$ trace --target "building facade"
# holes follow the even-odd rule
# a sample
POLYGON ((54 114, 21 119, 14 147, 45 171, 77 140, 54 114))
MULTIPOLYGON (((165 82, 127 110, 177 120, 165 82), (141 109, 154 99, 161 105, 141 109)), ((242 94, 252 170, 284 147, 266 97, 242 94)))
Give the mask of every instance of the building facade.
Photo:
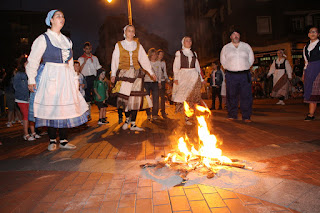
POLYGON ((299 0, 185 0, 186 31, 192 35, 196 50, 199 54, 201 65, 205 65, 211 61, 218 60, 221 49, 225 43, 230 42, 229 34, 234 29, 241 31, 241 40, 250 44, 254 50, 256 58, 255 65, 260 66, 268 66, 274 60, 277 49, 284 49, 291 64, 299 66, 303 65, 302 48, 308 40, 307 31, 310 26, 320 27, 320 1, 314 0, 303 1, 299 0))

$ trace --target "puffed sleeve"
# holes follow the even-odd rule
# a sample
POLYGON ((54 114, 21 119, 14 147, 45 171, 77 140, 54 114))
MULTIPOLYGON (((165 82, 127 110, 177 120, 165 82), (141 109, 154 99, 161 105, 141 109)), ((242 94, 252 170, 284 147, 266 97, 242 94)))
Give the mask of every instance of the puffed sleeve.
POLYGON ((273 73, 274 75, 275 69, 275 59, 270 67, 269 71, 267 75, 268 77, 272 75, 273 73))
POLYGON ((249 53, 249 62, 250 66, 252 66, 254 62, 254 53, 250 45, 248 45, 249 53))
POLYGON ((40 35, 33 43, 32 45, 30 54, 28 58, 28 62, 26 68, 26 72, 28 76, 28 84, 36 84, 36 83, 35 79, 37 75, 37 71, 39 67, 42 57, 47 47, 46 42, 44 35, 40 35))
POLYGON ((181 54, 180 51, 177 51, 175 55, 175 57, 174 61, 173 66, 174 80, 178 80, 179 78, 179 73, 181 66, 181 62, 180 58, 181 54))
POLYGON ((289 79, 292 79, 292 68, 288 60, 286 60, 285 63, 286 72, 288 76, 289 79))
POLYGON ((305 51, 306 45, 303 49, 303 55, 305 62, 304 70, 307 68, 308 62, 307 58, 305 54, 305 51))
POLYGON ((118 44, 118 42, 115 46, 112 56, 111 67, 111 77, 115 77, 119 66, 119 62, 120 52, 118 44))
POLYGON ((94 63, 96 70, 103 68, 102 67, 100 64, 99 60, 95 55, 94 59, 94 63))
MULTIPOLYGON (((202 73, 198 59, 196 59, 195 67, 197 71, 199 74, 201 81, 202 83, 204 80, 202 74, 202 73)), ((195 52, 195 54, 197 58, 197 54, 195 52)))
POLYGON ((154 73, 152 69, 150 61, 142 45, 140 44, 138 56, 138 60, 144 70, 146 70, 151 76, 155 74, 154 73))

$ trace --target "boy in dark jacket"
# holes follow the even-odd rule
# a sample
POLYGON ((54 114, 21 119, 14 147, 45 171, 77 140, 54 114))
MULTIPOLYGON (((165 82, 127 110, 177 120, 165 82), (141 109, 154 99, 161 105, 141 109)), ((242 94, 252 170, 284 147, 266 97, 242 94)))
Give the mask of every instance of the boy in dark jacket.
POLYGON ((213 62, 212 65, 212 69, 213 69, 211 74, 210 85, 212 88, 212 107, 209 109, 214 110, 215 110, 215 100, 218 95, 219 103, 219 108, 217 109, 221 110, 222 108, 222 102, 221 91, 221 87, 223 80, 223 76, 222 72, 219 67, 217 63, 218 62, 213 62))

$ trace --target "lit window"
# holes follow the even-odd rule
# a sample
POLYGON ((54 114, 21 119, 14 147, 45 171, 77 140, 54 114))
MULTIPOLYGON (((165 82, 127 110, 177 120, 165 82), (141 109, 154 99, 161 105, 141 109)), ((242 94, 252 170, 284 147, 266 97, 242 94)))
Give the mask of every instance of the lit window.
POLYGON ((270 16, 258 16, 257 19, 257 33, 260 34, 270 34, 272 33, 272 29, 271 18, 270 16))
POLYGON ((304 28, 304 21, 305 23, 304 17, 301 17, 297 16, 299 17, 292 17, 292 31, 295 32, 303 32, 304 28))

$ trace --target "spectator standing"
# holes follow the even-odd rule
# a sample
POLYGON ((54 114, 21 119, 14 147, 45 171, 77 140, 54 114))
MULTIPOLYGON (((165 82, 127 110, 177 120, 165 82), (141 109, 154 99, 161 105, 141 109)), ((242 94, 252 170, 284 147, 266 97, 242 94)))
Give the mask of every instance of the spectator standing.
POLYGON ((211 110, 215 110, 215 102, 217 96, 219 100, 219 105, 218 109, 221 110, 222 108, 222 103, 221 88, 223 81, 223 76, 222 72, 216 62, 213 62, 212 65, 212 71, 210 81, 210 85, 212 88, 212 105, 211 110))
POLYGON ((144 86, 149 97, 152 92, 152 102, 153 106, 152 109, 152 113, 150 111, 150 109, 146 109, 147 117, 148 120, 151 120, 151 114, 152 114, 152 119, 155 120, 159 119, 158 113, 159 109, 159 89, 161 85, 161 65, 159 61, 156 60, 158 56, 155 48, 150 48, 148 51, 148 58, 149 58, 152 69, 155 74, 157 78, 157 82, 156 80, 155 82, 147 72, 144 78, 144 86))
POLYGON ((87 87, 85 90, 85 98, 89 108, 89 120, 91 120, 91 102, 93 101, 93 97, 94 93, 93 88, 94 81, 96 80, 97 72, 102 67, 99 62, 98 58, 92 54, 92 46, 90 42, 85 42, 84 47, 83 49, 84 53, 81 57, 78 58, 81 68, 80 67, 81 72, 85 77, 85 79, 87 83, 87 87))
POLYGON ((99 116, 98 125, 110 123, 106 120, 107 97, 108 87, 108 85, 105 80, 105 73, 106 73, 103 69, 99 69, 97 73, 97 78, 94 82, 94 86, 95 100, 97 106, 98 106, 99 112, 99 116))
POLYGON ((18 66, 16 75, 14 77, 13 81, 13 85, 15 92, 15 101, 18 105, 21 111, 23 118, 24 140, 29 141, 33 141, 33 140, 41 138, 42 137, 35 133, 35 127, 34 122, 28 121, 29 101, 29 100, 28 78, 25 72, 25 67, 27 59, 23 58, 20 62, 18 66), (32 135, 30 135, 28 130, 30 126, 31 134, 32 135))
POLYGON ((244 42, 240 41, 240 35, 239 31, 235 30, 230 35, 231 42, 225 45, 222 50, 220 55, 220 59, 221 63, 226 71, 227 106, 228 114, 228 120, 233 120, 237 119, 239 99, 240 101, 240 107, 242 115, 242 119, 246 122, 251 122, 252 106, 252 96, 251 77, 250 68, 254 61, 254 55, 252 49, 249 44, 244 42))
POLYGON ((160 108, 161 114, 163 118, 167 118, 167 115, 165 110, 166 94, 166 82, 169 82, 169 79, 167 74, 166 63, 164 60, 164 51, 160 49, 158 51, 157 49, 158 56, 158 60, 160 63, 161 72, 160 75, 161 82, 159 85, 159 95, 161 99, 160 104, 160 108))

